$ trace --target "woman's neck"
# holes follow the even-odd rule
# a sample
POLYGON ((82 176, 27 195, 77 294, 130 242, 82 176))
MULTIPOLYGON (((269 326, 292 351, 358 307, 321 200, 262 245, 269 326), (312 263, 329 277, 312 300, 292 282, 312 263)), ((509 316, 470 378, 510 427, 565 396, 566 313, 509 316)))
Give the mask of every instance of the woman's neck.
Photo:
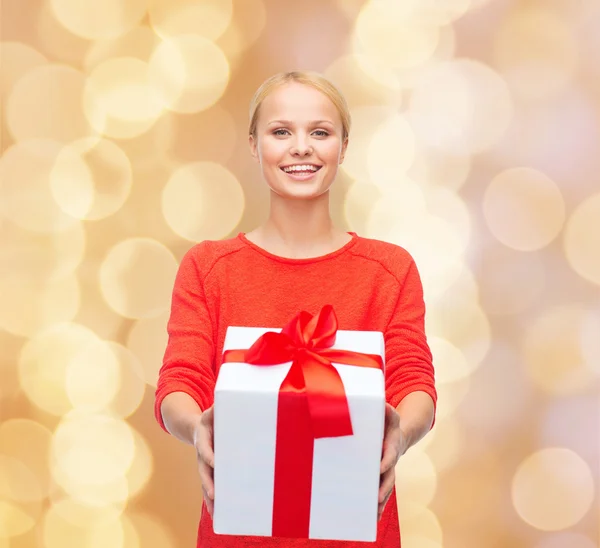
POLYGON ((338 249, 347 243, 352 238, 348 233, 335 227, 329 211, 328 192, 315 200, 286 200, 278 196, 272 197, 269 217, 265 223, 245 236, 261 247, 276 255, 292 258, 308 258, 327 254, 338 249))

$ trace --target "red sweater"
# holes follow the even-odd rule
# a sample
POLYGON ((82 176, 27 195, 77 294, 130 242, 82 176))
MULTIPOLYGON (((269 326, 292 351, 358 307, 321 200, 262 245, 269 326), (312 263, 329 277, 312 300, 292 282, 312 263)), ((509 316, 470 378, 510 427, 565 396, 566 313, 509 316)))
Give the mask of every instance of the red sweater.
MULTIPOLYGON (((155 416, 164 430, 160 410, 161 402, 168 393, 179 391, 190 394, 203 410, 212 406, 215 382, 219 370, 226 330, 229 325, 256 327, 282 327, 302 309, 316 315, 326 303, 334 306, 340 330, 371 330, 384 332, 386 359, 386 398, 395 408, 408 393, 425 390, 436 402, 432 361, 424 330, 424 306, 421 281, 414 261, 404 248, 381 241, 363 238, 352 233, 352 240, 339 250, 320 257, 305 259, 289 259, 274 255, 252 243, 242 234, 227 240, 202 242, 192 247, 183 258, 174 285, 171 314, 168 324, 169 338, 156 390, 155 416)), ((198 547, 207 548, 289 547, 294 548, 362 548, 366 543, 359 542, 224 536, 214 534, 210 517, 203 506, 198 533, 198 547)), ((377 541, 371 545, 383 548, 399 548, 400 538, 395 491, 390 498, 379 523, 377 541)))

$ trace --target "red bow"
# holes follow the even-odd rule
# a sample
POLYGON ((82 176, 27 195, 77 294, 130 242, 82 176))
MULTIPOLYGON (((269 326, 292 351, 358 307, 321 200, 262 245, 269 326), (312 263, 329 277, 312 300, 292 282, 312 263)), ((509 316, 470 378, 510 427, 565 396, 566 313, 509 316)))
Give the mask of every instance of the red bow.
POLYGON ((338 324, 332 305, 325 305, 317 316, 311 316, 308 312, 302 311, 282 329, 281 333, 271 332, 264 333, 248 350, 229 350, 224 352, 223 361, 269 366, 292 361, 292 365, 279 390, 275 471, 275 486, 273 516, 273 536, 308 538, 314 439, 352 435, 351 418, 343 383, 332 361, 337 363, 383 369, 383 362, 381 356, 348 351, 331 349, 335 342, 338 324))

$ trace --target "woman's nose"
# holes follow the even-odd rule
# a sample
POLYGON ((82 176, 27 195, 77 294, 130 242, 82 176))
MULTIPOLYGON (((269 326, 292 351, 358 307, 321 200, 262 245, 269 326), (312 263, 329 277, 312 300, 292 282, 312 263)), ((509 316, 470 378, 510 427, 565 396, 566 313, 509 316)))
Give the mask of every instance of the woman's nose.
POLYGON ((300 156, 304 156, 308 155, 312 153, 312 147, 306 139, 301 138, 297 138, 292 148, 291 153, 300 156))

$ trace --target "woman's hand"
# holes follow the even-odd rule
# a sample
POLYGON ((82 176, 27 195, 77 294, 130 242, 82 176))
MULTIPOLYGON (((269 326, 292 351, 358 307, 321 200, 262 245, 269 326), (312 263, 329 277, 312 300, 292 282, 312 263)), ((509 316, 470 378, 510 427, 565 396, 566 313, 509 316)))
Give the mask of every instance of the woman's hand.
POLYGON ((214 505, 214 456, 213 435, 214 415, 212 406, 202 413, 194 428, 194 444, 197 454, 198 466, 201 482, 204 500, 210 515, 212 518, 214 505))
POLYGON ((386 402, 385 419, 385 425, 381 464, 380 469, 380 481, 378 513, 378 519, 380 519, 386 504, 391 494, 395 484, 395 466, 399 459, 408 448, 405 437, 400 427, 400 416, 394 407, 386 402))

